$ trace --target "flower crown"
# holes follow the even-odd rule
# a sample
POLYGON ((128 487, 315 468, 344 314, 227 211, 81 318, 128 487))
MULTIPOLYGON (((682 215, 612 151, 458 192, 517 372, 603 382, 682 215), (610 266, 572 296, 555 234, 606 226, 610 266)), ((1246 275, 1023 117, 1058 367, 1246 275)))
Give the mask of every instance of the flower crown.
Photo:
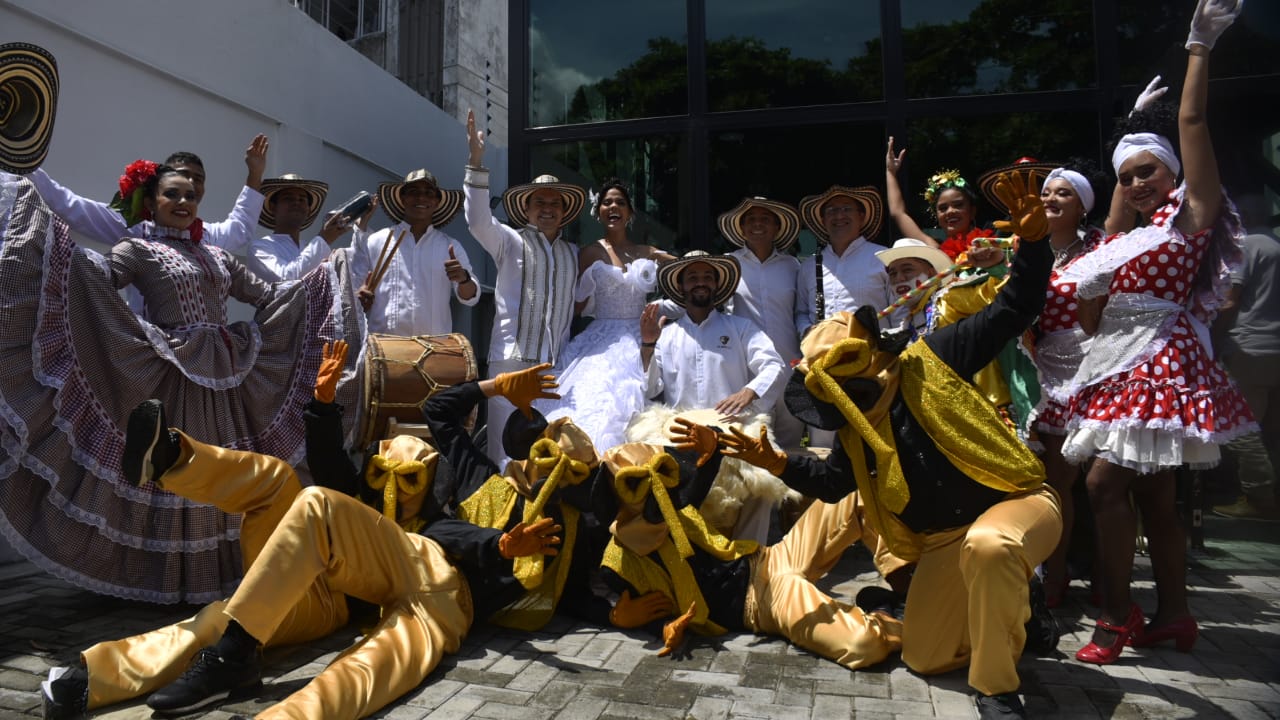
POLYGON ((931 207, 935 204, 938 195, 943 191, 950 188, 957 188, 969 193, 967 182, 956 169, 938 171, 928 179, 923 197, 931 207))
POLYGON ((159 164, 143 159, 139 159, 128 165, 118 182, 118 191, 109 203, 109 207, 119 212, 125 220, 127 226, 131 227, 141 221, 150 219, 151 215, 143 203, 144 194, 143 187, 156 173, 159 164))

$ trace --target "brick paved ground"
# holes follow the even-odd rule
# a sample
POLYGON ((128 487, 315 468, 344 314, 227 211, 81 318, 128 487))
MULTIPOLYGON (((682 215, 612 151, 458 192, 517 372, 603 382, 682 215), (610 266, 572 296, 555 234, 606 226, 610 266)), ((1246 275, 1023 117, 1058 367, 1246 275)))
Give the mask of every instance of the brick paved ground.
MULTIPOLYGON (((377 716, 389 718, 516 718, 574 720, 767 718, 804 720, 974 717, 963 672, 928 678, 915 676, 896 659, 878 668, 851 673, 775 639, 742 635, 695 642, 684 659, 655 658, 656 643, 647 638, 557 619, 546 631, 532 635, 478 626, 459 654, 450 658, 420 687, 377 716)), ((1067 628, 1057 656, 1024 659, 1020 666, 1030 718, 1280 718, 1280 525, 1207 520, 1208 549, 1191 556, 1192 605, 1203 631, 1193 654, 1179 654, 1171 648, 1127 652, 1119 664, 1103 668, 1079 664, 1070 657, 1087 639, 1091 627, 1081 586, 1059 613, 1067 628)), ((90 595, 20 565, 0 568, 0 719, 39 716, 38 684, 51 665, 64 664, 89 643, 155 627, 190 614, 191 608, 146 606, 90 595)), ((297 688, 356 636, 354 627, 321 643, 269 652, 268 682, 262 700, 229 705, 203 715, 224 720, 234 713, 250 714, 297 688)), ((847 599, 875 578, 865 557, 852 552, 827 580, 834 593, 847 599)), ((1148 563, 1139 559, 1137 599, 1150 611, 1155 607, 1148 563)), ((95 716, 117 720, 151 717, 143 704, 111 708, 95 716)))

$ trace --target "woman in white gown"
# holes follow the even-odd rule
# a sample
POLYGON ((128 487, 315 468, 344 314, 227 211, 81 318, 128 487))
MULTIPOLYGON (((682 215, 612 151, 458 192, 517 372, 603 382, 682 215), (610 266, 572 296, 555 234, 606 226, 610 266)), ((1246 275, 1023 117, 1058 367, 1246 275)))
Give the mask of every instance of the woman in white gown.
POLYGON ((587 432, 599 452, 624 442, 627 423, 644 406, 643 374, 639 356, 639 318, 650 292, 655 289, 657 264, 675 258, 652 246, 633 243, 626 234, 634 216, 630 195, 621 183, 612 179, 604 184, 598 197, 593 198, 591 213, 605 228, 605 237, 581 249, 579 256, 580 274, 576 293, 577 313, 595 318, 585 329, 571 340, 553 372, 558 376, 561 399, 537 404, 549 421, 566 415, 587 432))

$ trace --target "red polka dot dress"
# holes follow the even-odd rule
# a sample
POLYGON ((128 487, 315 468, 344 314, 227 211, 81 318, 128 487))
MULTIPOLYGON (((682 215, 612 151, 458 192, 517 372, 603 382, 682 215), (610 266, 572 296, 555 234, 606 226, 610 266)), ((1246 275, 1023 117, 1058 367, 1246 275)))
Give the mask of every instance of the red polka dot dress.
MULTIPOLYGON (((1151 227, 1141 229, 1144 239, 1161 229, 1164 240, 1147 241, 1146 247, 1115 269, 1108 288, 1108 305, 1091 352, 1098 352, 1100 342, 1116 343, 1116 329, 1123 331, 1123 322, 1107 324, 1112 305, 1165 308, 1152 341, 1139 352, 1130 352, 1132 367, 1087 385, 1068 401, 1066 425, 1072 429, 1063 447, 1064 457, 1078 461, 1095 455, 1145 474, 1187 463, 1193 466, 1210 467, 1219 460, 1218 445, 1256 428, 1244 399, 1209 350, 1207 329, 1187 311, 1198 269, 1212 238, 1211 228, 1186 237, 1174 226, 1178 196, 1154 215, 1151 227)), ((1123 235, 1108 240, 1107 247, 1120 243, 1129 238, 1123 235)))
POLYGON ((1038 321, 1039 337, 1035 346, 1035 360, 1042 387, 1041 400, 1031 413, 1031 427, 1038 433, 1062 436, 1067 434, 1068 401, 1055 398, 1074 374, 1089 346, 1089 339, 1079 327, 1076 282, 1063 277, 1063 273, 1076 261, 1103 242, 1103 233, 1095 228, 1090 228, 1080 240, 1082 250, 1064 262, 1055 262, 1046 291, 1046 303, 1038 321))

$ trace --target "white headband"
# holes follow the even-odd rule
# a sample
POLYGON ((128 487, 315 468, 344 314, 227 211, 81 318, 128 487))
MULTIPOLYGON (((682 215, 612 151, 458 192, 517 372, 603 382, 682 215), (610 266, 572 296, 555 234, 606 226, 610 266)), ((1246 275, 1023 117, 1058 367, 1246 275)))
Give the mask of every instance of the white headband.
POLYGON ((1080 199, 1086 214, 1092 211, 1095 203, 1095 195, 1089 182, 1083 175, 1076 171, 1060 167, 1050 172, 1044 182, 1044 186, 1054 179, 1064 179, 1072 186, 1075 192, 1080 199))
POLYGON ((1117 174, 1121 165, 1132 156, 1143 151, 1149 152, 1169 168, 1176 177, 1180 172, 1181 166, 1169 141, 1164 137, 1154 133, 1134 133, 1124 135, 1117 144, 1113 154, 1113 167, 1117 174))

